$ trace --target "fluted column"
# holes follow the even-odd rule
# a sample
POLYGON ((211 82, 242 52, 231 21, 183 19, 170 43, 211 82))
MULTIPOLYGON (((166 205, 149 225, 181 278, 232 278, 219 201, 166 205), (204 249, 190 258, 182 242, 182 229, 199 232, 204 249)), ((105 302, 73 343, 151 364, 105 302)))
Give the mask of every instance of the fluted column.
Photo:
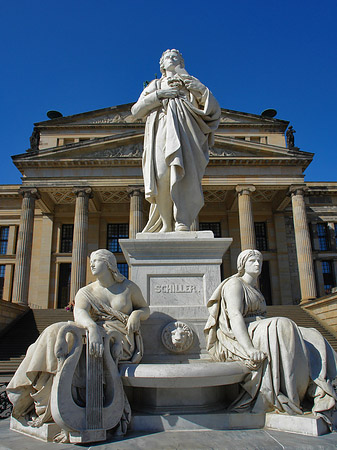
POLYGON ((144 189, 140 187, 135 186, 135 187, 130 186, 128 190, 130 198, 130 207, 129 230, 129 238, 136 238, 136 234, 142 231, 144 225, 143 222, 143 195, 144 189))
POLYGON ((19 304, 28 305, 28 295, 32 248, 35 200, 40 197, 36 188, 21 188, 20 192, 23 197, 21 209, 21 214, 16 254, 15 273, 12 301, 19 304))
POLYGON ((255 186, 249 185, 240 185, 235 188, 238 194, 239 221, 240 227, 241 251, 248 249, 256 249, 256 241, 254 223, 252 208, 251 197, 251 193, 256 190, 255 186))
POLYGON ((292 200, 293 218, 294 226, 297 257, 299 273, 301 294, 301 303, 317 297, 316 289, 312 251, 309 230, 306 213, 304 197, 304 193, 307 188, 304 186, 291 186, 290 191, 292 200))
POLYGON ((86 281, 87 251, 88 221, 88 216, 89 208, 88 210, 89 199, 93 193, 90 187, 80 187, 73 190, 76 196, 75 215, 72 254, 71 282, 70 295, 70 301, 73 302, 76 294, 79 289, 84 286, 86 281))

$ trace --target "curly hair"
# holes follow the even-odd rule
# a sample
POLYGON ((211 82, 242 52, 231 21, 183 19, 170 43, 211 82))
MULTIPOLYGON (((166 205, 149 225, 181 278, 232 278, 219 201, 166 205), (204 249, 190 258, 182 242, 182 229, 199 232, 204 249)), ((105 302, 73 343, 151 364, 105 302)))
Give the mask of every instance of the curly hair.
POLYGON ((183 57, 180 51, 176 49, 166 49, 168 50, 164 51, 161 57, 159 62, 160 66, 160 70, 162 74, 163 75, 165 76, 166 75, 166 71, 164 68, 164 57, 166 53, 170 52, 174 52, 178 55, 180 64, 180 65, 183 69, 185 66, 183 57))

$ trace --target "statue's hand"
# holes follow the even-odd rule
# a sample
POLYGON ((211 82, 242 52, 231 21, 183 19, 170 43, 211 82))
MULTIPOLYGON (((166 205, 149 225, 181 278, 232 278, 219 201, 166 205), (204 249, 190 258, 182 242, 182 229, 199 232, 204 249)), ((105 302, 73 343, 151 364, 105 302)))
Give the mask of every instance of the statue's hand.
POLYGON ((263 352, 254 348, 252 349, 247 351, 247 353, 251 360, 255 361, 256 362, 261 362, 268 356, 263 352))
POLYGON ((138 313, 135 311, 133 311, 129 317, 126 328, 128 333, 133 333, 139 330, 140 325, 140 321, 138 313))
POLYGON ((167 98, 174 98, 178 97, 179 93, 179 90, 175 88, 169 88, 167 89, 161 89, 157 90, 157 96, 159 100, 167 98))
POLYGON ((89 354, 95 357, 102 357, 103 355, 103 340, 101 335, 97 326, 88 329, 89 333, 89 354))
POLYGON ((184 75, 182 74, 180 75, 184 82, 185 87, 190 91, 198 93, 199 95, 203 95, 206 89, 206 86, 205 86, 197 79, 189 75, 184 75))

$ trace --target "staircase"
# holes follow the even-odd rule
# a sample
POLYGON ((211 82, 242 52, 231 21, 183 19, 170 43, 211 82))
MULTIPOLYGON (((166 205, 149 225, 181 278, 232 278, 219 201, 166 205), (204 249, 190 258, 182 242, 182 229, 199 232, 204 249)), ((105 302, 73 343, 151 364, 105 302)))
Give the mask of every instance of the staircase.
POLYGON ((73 319, 73 313, 62 309, 45 309, 37 310, 30 310, 13 325, 5 334, 0 337, 0 377, 5 377, 13 374, 21 362, 29 346, 35 341, 45 328, 54 323, 59 322, 66 322, 73 319))
MULTIPOLYGON (((35 341, 43 330, 48 326, 57 322, 66 322, 73 319, 73 313, 62 309, 46 309, 44 310, 29 310, 22 318, 15 322, 15 325, 0 337, 0 378, 11 376, 15 371, 24 357, 28 347, 35 341)), ((277 306, 267 306, 267 317, 286 317, 292 320, 299 326, 311 328, 316 328, 329 342, 337 353, 337 338, 326 329, 310 315, 299 306, 295 305, 277 305, 277 306)))
POLYGON ((331 333, 308 313, 304 310, 298 305, 277 305, 275 306, 267 306, 267 317, 284 317, 288 318, 292 320, 299 326, 309 328, 313 328, 317 329, 330 344, 337 353, 337 338, 331 333))

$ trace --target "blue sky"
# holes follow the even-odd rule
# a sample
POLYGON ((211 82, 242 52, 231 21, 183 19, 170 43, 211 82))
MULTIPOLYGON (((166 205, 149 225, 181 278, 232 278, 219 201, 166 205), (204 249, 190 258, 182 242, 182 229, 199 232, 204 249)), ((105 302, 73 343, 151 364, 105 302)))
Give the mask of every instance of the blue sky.
POLYGON ((136 101, 142 89, 143 81, 152 79, 159 70, 158 62, 162 52, 168 48, 177 48, 183 53, 187 70, 206 84, 212 91, 222 107, 257 114, 268 108, 275 108, 278 112, 277 118, 289 120, 296 130, 295 143, 302 150, 316 153, 314 160, 306 171, 306 181, 337 181, 336 167, 337 95, 337 4, 336 0, 311 1, 240 0, 232 1, 171 1, 61 0, 18 0, 14 2, 2 2, 0 9, 1 20, 2 68, 0 89, 1 151, 0 184, 20 183, 20 174, 11 161, 10 155, 22 153, 29 147, 29 138, 35 122, 46 120, 46 111, 53 109, 61 111, 64 116, 136 101))

